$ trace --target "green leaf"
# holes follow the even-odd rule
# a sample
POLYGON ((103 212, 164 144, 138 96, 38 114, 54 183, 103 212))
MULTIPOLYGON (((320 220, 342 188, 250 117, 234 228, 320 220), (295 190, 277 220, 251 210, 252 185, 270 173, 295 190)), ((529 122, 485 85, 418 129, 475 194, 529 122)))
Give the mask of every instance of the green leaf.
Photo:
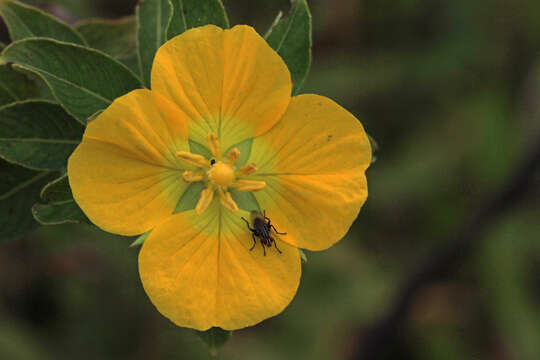
POLYGON ((107 19, 91 19, 82 21, 75 25, 76 29, 80 32, 90 47, 101 51, 111 56, 116 59, 125 59, 136 55, 136 22, 134 16, 118 19, 111 20, 107 19))
POLYGON ((311 62, 312 28, 311 14, 306 0, 291 1, 292 5, 290 14, 286 19, 278 21, 268 32, 266 39, 269 44, 283 59, 290 70, 293 83, 293 95, 298 92, 308 74, 311 62))
POLYGON ((63 174, 62 176, 52 181, 45 185, 41 191, 40 195, 41 199, 47 202, 58 202, 70 200, 73 200, 73 196, 69 184, 67 174, 63 174))
POLYGON ((212 356, 216 356, 219 349, 230 339, 232 335, 232 331, 224 330, 218 327, 214 327, 206 331, 195 331, 198 336, 203 340, 208 347, 209 351, 212 356))
POLYGON ((170 4, 168 0, 141 0, 136 7, 137 27, 137 48, 140 71, 145 86, 150 87, 150 75, 154 57, 159 47, 167 40, 165 35, 171 12, 170 4))
POLYGON ((23 4, 17 1, 9 0, 0 0, 0 15, 4 20, 7 26, 12 41, 33 37, 46 37, 62 41, 85 45, 85 41, 78 32, 65 23, 54 17, 49 15, 37 8, 23 4))
POLYGON ((130 249, 132 247, 141 246, 150 234, 151 232, 151 230, 150 230, 137 237, 138 238, 129 245, 130 249))
POLYGON ((83 212, 73 198, 72 192, 69 185, 67 174, 64 174, 44 186, 40 194, 42 200, 50 203, 48 204, 35 204, 32 209, 33 216, 38 222, 44 225, 53 225, 67 223, 91 223, 83 212))
POLYGON ((32 213, 37 222, 43 225, 55 225, 67 223, 85 223, 92 224, 73 199, 66 201, 49 204, 35 204, 32 208, 32 213))
POLYGON ((115 99, 141 86, 136 76, 125 66, 102 52, 76 45, 43 38, 21 40, 11 44, 3 51, 1 57, 4 62, 13 62, 19 67, 35 73, 41 76, 49 86, 58 102, 73 116, 82 123, 86 124, 86 119, 98 111, 104 109, 115 99))
POLYGON ((84 129, 78 122, 65 112, 63 108, 57 104, 41 100, 27 100, 27 101, 12 103, 0 108, 0 157, 10 162, 29 168, 37 170, 53 170, 65 167, 69 156, 80 142, 84 129))
POLYGON ((229 28, 229 21, 224 6, 220 0, 169 0, 172 11, 166 32, 168 40, 178 35, 191 28, 212 24, 224 28, 229 28))
POLYGON ((302 263, 306 264, 307 262, 308 264, 308 259, 306 254, 303 250, 299 248, 298 250, 299 252, 302 263))
POLYGON ((193 182, 188 186, 182 195, 178 202, 173 214, 176 214, 181 212, 195 209, 196 205, 199 201, 201 192, 205 187, 204 182, 193 182))
POLYGON ((12 239, 16 238, 37 227, 38 225, 32 217, 31 208, 34 203, 39 200, 39 194, 42 187, 48 182, 54 178, 54 173, 48 172, 39 172, 26 169, 6 162, 0 159, 0 240, 12 239))
POLYGON ((30 98, 35 98, 39 96, 39 88, 35 81, 25 74, 14 70, 10 64, 0 65, 0 106, 17 101, 24 100, 30 98))

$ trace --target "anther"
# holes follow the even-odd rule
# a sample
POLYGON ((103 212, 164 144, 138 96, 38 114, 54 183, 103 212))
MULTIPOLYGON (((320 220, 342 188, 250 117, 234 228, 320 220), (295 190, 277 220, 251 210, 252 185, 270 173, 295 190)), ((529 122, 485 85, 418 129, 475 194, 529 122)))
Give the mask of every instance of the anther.
POLYGON ((207 159, 201 155, 197 154, 195 154, 185 151, 180 151, 176 153, 177 158, 178 158, 191 165, 198 167, 205 167, 209 166, 209 163, 207 159))
POLYGON ((244 175, 247 176, 257 171, 257 168, 255 163, 251 163, 240 168, 240 172, 244 175))
POLYGON ((238 180, 233 184, 230 186, 233 187, 238 190, 244 192, 250 192, 259 191, 265 188, 266 186, 266 182, 264 181, 248 180, 238 180))
POLYGON ((221 155, 218 138, 214 133, 208 133, 207 136, 207 140, 209 148, 212 154, 219 160, 221 160, 221 155))
POLYGON ((182 175, 182 177, 184 181, 189 183, 194 182, 202 181, 203 179, 204 178, 202 174, 197 174, 191 171, 187 171, 186 169, 182 175))
POLYGON ((213 189, 210 186, 201 191, 201 195, 197 204, 195 208, 196 214, 200 215, 206 210, 212 201, 214 193, 213 189))
POLYGON ((231 164, 233 164, 239 159, 240 155, 240 151, 235 147, 230 150, 227 155, 227 158, 231 164))
POLYGON ((217 189, 220 199, 221 204, 227 209, 233 213, 234 213, 238 211, 238 207, 236 203, 232 198, 230 192, 225 192, 220 188, 217 189))

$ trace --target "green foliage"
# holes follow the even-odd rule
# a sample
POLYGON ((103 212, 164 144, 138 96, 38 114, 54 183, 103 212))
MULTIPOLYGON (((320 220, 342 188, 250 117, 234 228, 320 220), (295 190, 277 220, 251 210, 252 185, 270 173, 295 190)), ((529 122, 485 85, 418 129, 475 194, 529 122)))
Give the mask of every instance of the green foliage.
POLYGON ((12 163, 36 170, 53 170, 65 167, 68 157, 79 143, 83 133, 83 127, 64 111, 62 107, 56 104, 41 100, 28 100, 7 105, 0 108, 0 156, 12 163))
POLYGON ((66 201, 58 202, 50 204, 35 204, 32 208, 32 213, 37 222, 43 225, 56 225, 68 223, 91 223, 79 207, 73 200, 68 200, 66 201))
POLYGON ((69 185, 67 174, 65 174, 60 177, 50 182, 45 186, 43 188, 40 194, 41 199, 47 202, 60 202, 74 199, 69 185))
POLYGON ((229 340, 232 335, 232 331, 228 331, 217 327, 214 327, 206 331, 196 331, 197 335, 203 340, 208 347, 211 355, 216 356, 219 349, 222 346, 229 340))
POLYGON ((291 77, 293 82, 293 95, 298 92, 307 76, 311 65, 312 27, 311 15, 306 0, 291 1, 291 10, 289 16, 285 19, 281 20, 281 13, 279 13, 274 23, 266 36, 266 40, 270 45, 283 59, 286 63, 291 73, 291 77))
POLYGON ((16 238, 37 227, 39 225, 33 219, 30 209, 35 202, 39 200, 39 195, 42 187, 53 178, 53 174, 49 172, 40 172, 27 169, 6 162, 0 159, 0 194, 0 241, 16 238))
POLYGON ((166 34, 167 40, 178 35, 191 28, 211 24, 224 28, 229 28, 229 21, 221 0, 169 0, 172 11, 169 23, 167 27, 166 34))
POLYGON ((13 102, 37 97, 39 93, 38 87, 35 81, 25 74, 14 70, 10 64, 0 65, 0 106, 13 102))
POLYGON ((168 25, 171 12, 170 4, 168 0, 141 0, 136 7, 137 29, 137 50, 141 76, 146 87, 150 88, 150 75, 154 57, 158 49, 166 41, 166 30, 168 25))
POLYGON ((37 8, 25 5, 17 1, 9 0, 0 0, 0 15, 5 21, 9 31, 10 36, 13 41, 34 37, 46 37, 62 41, 70 42, 82 45, 85 45, 85 41, 79 33, 68 25, 56 18, 45 13, 37 8))
POLYGON ((137 24, 134 16, 130 16, 124 18, 111 20, 107 19, 90 19, 79 22, 75 27, 84 38, 90 47, 101 51, 116 59, 128 59, 136 55, 136 30, 137 24))
POLYGON ((129 247, 134 247, 141 246, 150 234, 151 232, 151 230, 150 230, 137 237, 130 245, 129 247))
POLYGON ((91 223, 83 212, 74 200, 69 184, 67 174, 63 175, 44 186, 40 194, 41 199, 48 204, 35 204, 32 208, 32 213, 35 219, 42 225, 55 225, 67 223, 91 223))
POLYGON ((55 97, 69 113, 82 123, 86 124, 86 119, 97 111, 105 108, 116 98, 130 91, 140 87, 140 83, 136 76, 126 67, 109 56, 95 50, 72 44, 60 42, 53 40, 36 38, 22 40, 11 44, 3 51, 1 57, 3 61, 9 61, 15 63, 19 67, 40 75, 50 87, 55 97))

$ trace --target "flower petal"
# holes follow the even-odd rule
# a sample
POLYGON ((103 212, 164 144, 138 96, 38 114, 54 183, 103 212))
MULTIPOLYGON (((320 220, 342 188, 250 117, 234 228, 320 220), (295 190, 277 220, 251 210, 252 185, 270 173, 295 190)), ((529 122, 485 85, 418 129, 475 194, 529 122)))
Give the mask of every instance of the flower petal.
POLYGON ((292 86, 289 72, 287 66, 275 51, 250 26, 236 26, 232 29, 224 30, 212 25, 191 29, 165 43, 157 52, 152 69, 151 80, 152 90, 159 92, 176 103, 192 120, 189 124, 190 139, 205 146, 207 133, 211 132, 217 134, 223 150, 246 139, 260 134, 266 131, 276 123, 285 111, 289 102, 292 86))
POLYGON ((267 133, 254 139, 249 163, 253 162, 257 164, 258 171, 249 178, 266 181, 266 188, 253 194, 261 207, 280 231, 289 233, 282 239, 295 246, 312 250, 326 249, 341 239, 346 233, 357 215, 367 196, 367 186, 365 171, 371 162, 371 150, 368 138, 360 122, 350 113, 328 98, 315 95, 301 95, 293 98, 287 111, 281 121, 267 133))
POLYGON ((253 325, 280 312, 290 303, 298 288, 301 270, 298 249, 277 240, 277 246, 282 250, 281 254, 274 248, 267 248, 265 257, 260 243, 250 252, 253 240, 241 216, 248 217, 248 212, 240 211, 234 215, 220 207, 219 199, 215 198, 209 209, 201 217, 193 211, 179 213, 156 227, 145 242, 139 255, 139 271, 144 288, 153 303, 162 314, 178 325, 203 330, 215 326, 231 330, 253 325))
POLYGON ((92 222, 106 231, 126 235, 136 235, 147 231, 164 218, 170 216, 187 185, 182 179, 181 166, 175 156, 176 151, 188 149, 185 115, 166 99, 147 90, 136 90, 115 100, 102 114, 88 124, 82 142, 76 149, 69 159, 68 166, 69 181, 76 201, 92 222))

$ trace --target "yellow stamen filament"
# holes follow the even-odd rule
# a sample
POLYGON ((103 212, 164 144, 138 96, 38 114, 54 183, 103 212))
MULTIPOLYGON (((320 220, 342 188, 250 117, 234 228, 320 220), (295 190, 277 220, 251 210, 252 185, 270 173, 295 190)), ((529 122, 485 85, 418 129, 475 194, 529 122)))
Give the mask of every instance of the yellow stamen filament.
POLYGON ((191 171, 184 171, 184 173, 182 175, 183 180, 188 183, 202 181, 204 178, 205 177, 201 174, 195 173, 191 171))
POLYGON ((251 163, 240 168, 240 172, 244 175, 247 176, 257 171, 257 169, 256 164, 252 163, 251 163))
POLYGON ((230 164, 234 164, 239 158, 240 154, 240 151, 235 147, 229 151, 227 155, 227 159, 229 160, 230 164))
POLYGON ((238 211, 238 207, 236 203, 232 198, 230 193, 229 192, 225 192, 220 188, 218 188, 218 192, 220 199, 221 204, 227 209, 233 213, 237 212, 238 211))
POLYGON ((230 186, 233 187, 238 190, 244 192, 250 192, 259 191, 265 188, 266 184, 266 182, 265 181, 245 180, 238 180, 233 184, 230 186))
POLYGON ((180 151, 176 153, 177 158, 191 165, 198 167, 205 167, 210 166, 210 164, 208 160, 203 156, 198 154, 194 154, 186 151, 180 151))
POLYGON ((197 204, 195 208, 196 214, 200 215, 206 210, 212 201, 213 199, 214 192, 212 188, 208 187, 203 190, 202 189, 201 195, 197 204))
POLYGON ((215 157, 219 160, 221 160, 221 155, 219 143, 218 138, 214 133, 208 133, 207 138, 208 145, 210 150, 214 157, 215 157))

